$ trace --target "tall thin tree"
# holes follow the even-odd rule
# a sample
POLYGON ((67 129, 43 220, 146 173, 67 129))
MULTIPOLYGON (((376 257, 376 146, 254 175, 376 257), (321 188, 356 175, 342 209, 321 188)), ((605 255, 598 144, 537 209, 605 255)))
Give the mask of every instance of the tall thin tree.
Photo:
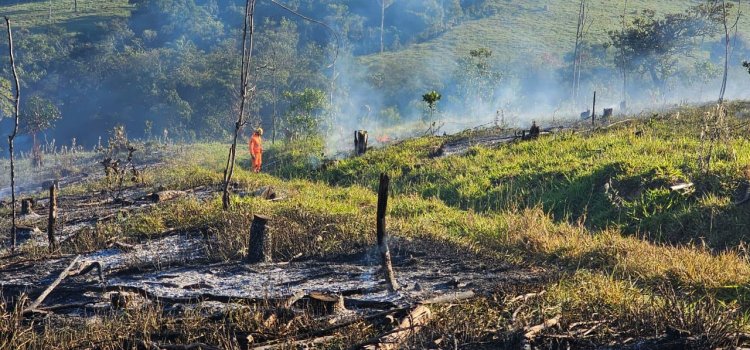
POLYGON ((574 102, 577 101, 580 81, 581 48, 585 24, 586 6, 585 0, 581 0, 579 7, 579 11, 575 41, 574 55, 573 60, 573 69, 572 92, 572 98, 574 102))
POLYGON ((724 101, 724 99, 728 77, 729 60, 730 48, 730 40, 729 29, 727 21, 728 14, 727 13, 727 8, 726 1, 722 0, 722 20, 725 33, 725 52, 724 69, 722 83, 720 91, 719 102, 721 105, 724 101))
POLYGON ((238 116, 235 126, 233 138, 233 142, 230 148, 227 163, 224 174, 224 184, 222 200, 223 209, 228 211, 230 202, 229 189, 230 184, 233 174, 236 161, 236 156, 237 142, 241 131, 245 123, 244 115, 248 99, 249 92, 255 89, 249 86, 249 74, 253 51, 254 21, 254 17, 256 0, 247 0, 246 3, 242 42, 242 63, 241 67, 240 104, 238 116))
POLYGON ((15 180, 14 144, 14 140, 18 132, 19 126, 20 92, 20 87, 19 80, 15 64, 12 30, 10 19, 6 15, 5 19, 7 26, 7 33, 9 45, 9 56, 15 85, 14 108, 14 128, 12 134, 8 136, 10 159, 11 196, 12 204, 12 225, 11 230, 12 248, 15 249, 17 241, 17 226, 15 180))

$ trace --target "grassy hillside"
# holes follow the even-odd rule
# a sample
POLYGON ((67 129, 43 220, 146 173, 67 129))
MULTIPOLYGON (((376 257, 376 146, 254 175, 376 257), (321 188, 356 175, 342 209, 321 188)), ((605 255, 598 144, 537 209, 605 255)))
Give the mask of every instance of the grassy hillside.
POLYGON ((78 6, 76 13, 73 0, 51 1, 9 0, 0 5, 0 15, 9 17, 15 25, 28 28, 39 27, 51 24, 63 25, 73 32, 82 31, 88 26, 98 21, 105 21, 115 18, 128 17, 133 7, 128 0, 111 0, 106 1, 96 0, 77 0, 78 6))
MULTIPOLYGON (((468 57, 470 50, 485 47, 493 51, 492 60, 504 74, 503 85, 519 78, 522 84, 530 84, 535 87, 525 92, 531 94, 556 92, 557 70, 565 67, 565 56, 572 53, 575 43, 579 5, 579 1, 551 0, 536 0, 531 1, 488 1, 486 8, 487 17, 468 21, 449 29, 439 36, 428 41, 407 46, 399 50, 361 57, 359 61, 369 68, 370 74, 376 77, 385 77, 381 91, 391 99, 406 95, 418 97, 421 92, 430 89, 449 90, 451 78, 459 69, 459 59, 468 57), (539 80, 544 80, 545 85, 536 86, 539 80)), ((620 29, 624 11, 630 21, 646 9, 652 9, 659 15, 682 12, 702 1, 628 1, 626 12, 622 3, 603 0, 590 0, 588 10, 588 20, 584 40, 594 45, 604 44, 609 41, 608 31, 620 29)), ((619 98, 620 94, 616 89, 622 84, 619 79, 611 80, 617 73, 613 70, 608 75, 596 77, 596 81, 585 80, 584 85, 594 84, 603 97, 619 98)), ((683 66, 679 71, 690 70, 697 61, 704 62, 709 56, 708 47, 689 57, 680 57, 683 66)), ((740 34, 750 32, 750 20, 741 17, 737 25, 740 34)), ((596 58, 587 59, 584 63, 584 69, 591 69, 603 63, 596 58)), ((745 59, 736 53, 735 62, 745 59)), ((516 100, 511 103, 524 105, 525 101, 516 100)))
MULTIPOLYGON (((743 198, 748 179, 747 168, 750 163, 750 145, 744 137, 748 127, 743 118, 733 117, 729 125, 736 125, 729 150, 720 144, 709 176, 698 170, 698 155, 701 149, 700 132, 702 117, 714 107, 702 108, 690 107, 668 113, 649 115, 644 119, 625 122, 594 134, 563 132, 534 141, 495 148, 472 147, 465 156, 433 158, 429 155, 443 144, 473 137, 471 132, 445 138, 425 138, 407 141, 396 146, 372 152, 363 157, 343 160, 312 176, 333 185, 350 185, 373 186, 380 172, 389 172, 395 176, 394 189, 397 193, 437 199, 452 207, 473 212, 490 213, 510 208, 524 209, 540 207, 560 221, 581 222, 598 229, 617 228, 627 233, 643 235, 660 242, 689 242, 704 238, 713 248, 732 246, 746 239, 744 234, 750 226, 748 206, 734 206, 734 202, 743 198), (673 191, 669 187, 683 183, 695 183, 694 187, 684 191, 673 191)), ((749 106, 745 103, 736 103, 729 108, 733 116, 747 115, 749 106)))

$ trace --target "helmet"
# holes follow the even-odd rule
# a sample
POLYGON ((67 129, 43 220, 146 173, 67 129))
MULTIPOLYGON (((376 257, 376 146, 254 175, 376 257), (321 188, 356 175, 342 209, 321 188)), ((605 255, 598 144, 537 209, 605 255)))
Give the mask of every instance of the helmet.
POLYGON ((259 127, 255 130, 255 134, 256 132, 257 134, 262 136, 263 134, 263 129, 259 127))

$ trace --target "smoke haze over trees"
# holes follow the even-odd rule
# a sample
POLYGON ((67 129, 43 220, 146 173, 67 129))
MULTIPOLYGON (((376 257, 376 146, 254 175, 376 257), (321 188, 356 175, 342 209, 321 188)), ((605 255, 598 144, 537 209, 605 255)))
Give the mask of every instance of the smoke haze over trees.
MULTIPOLYGON (((628 9, 607 1, 587 1, 589 21, 580 46, 581 101, 570 101, 577 2, 553 1, 510 2, 487 0, 387 0, 384 13, 381 1, 291 0, 283 2, 293 9, 330 25, 340 35, 339 43, 323 26, 300 19, 268 1, 259 0, 256 47, 251 76, 258 88, 248 113, 252 126, 263 126, 269 139, 295 138, 312 128, 347 136, 356 128, 374 128, 421 119, 421 95, 434 89, 442 94, 441 115, 461 128, 492 118, 501 110, 521 123, 533 117, 541 120, 562 109, 573 115, 589 106, 589 93, 598 90, 603 106, 618 105, 625 94, 645 106, 714 97, 707 91, 720 83, 716 67, 723 64, 723 45, 715 30, 716 13, 710 7, 716 1, 687 1, 656 6, 660 11, 645 11, 638 1, 628 9), (623 91, 622 70, 628 74, 627 91, 623 91)), ((132 137, 143 137, 146 130, 159 135, 164 128, 178 140, 227 139, 235 115, 243 2, 211 0, 118 0, 130 13, 124 16, 87 16, 45 24, 43 20, 16 29, 17 58, 24 92, 51 102, 63 116, 47 134, 64 142, 75 137, 81 144, 92 145, 116 125, 124 125, 132 137)), ((734 32, 729 97, 741 97, 748 86, 746 77, 735 78, 743 58, 750 57, 743 18, 734 32)), ((0 72, 0 113, 6 114, 9 63, 3 59, 0 72)), ((0 12, 13 5, 0 6, 0 12)))

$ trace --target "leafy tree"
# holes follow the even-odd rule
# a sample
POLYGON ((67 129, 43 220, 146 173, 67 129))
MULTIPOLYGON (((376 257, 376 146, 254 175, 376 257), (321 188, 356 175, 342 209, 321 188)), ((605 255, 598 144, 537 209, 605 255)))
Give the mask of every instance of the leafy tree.
POLYGON ((284 92, 285 97, 289 103, 289 109, 286 115, 285 122, 285 130, 287 138, 292 140, 313 135, 317 133, 325 121, 323 113, 328 106, 326 93, 318 89, 307 88, 300 92, 284 92))
POLYGON ((430 121, 434 120, 434 115, 437 109, 437 105, 441 98, 442 98, 441 94, 434 90, 429 92, 428 92, 422 96, 422 101, 427 104, 427 109, 430 121))
POLYGON ((55 122, 62 118, 60 110, 51 101, 39 96, 34 96, 25 101, 25 106, 21 110, 22 115, 20 128, 24 134, 32 135, 33 139, 33 162, 34 166, 42 166, 42 157, 40 148, 37 137, 37 134, 53 126, 55 122))
POLYGON ((634 72, 644 75, 648 75, 655 86, 662 91, 666 88, 667 80, 677 71, 677 56, 688 55, 696 48, 695 38, 711 36, 717 33, 718 25, 721 21, 721 2, 712 1, 708 3, 693 7, 682 13, 670 14, 658 18, 654 10, 645 10, 622 29, 609 32, 610 44, 616 48, 615 61, 619 68, 626 72, 634 72))
POLYGON ((282 19, 277 25, 269 20, 265 24, 265 30, 259 34, 257 43, 258 51, 258 67, 260 89, 258 97, 262 104, 271 108, 271 141, 275 142, 280 115, 281 104, 285 100, 282 91, 290 90, 297 67, 299 36, 296 24, 286 19, 282 19))
POLYGON ((459 89, 464 96, 464 100, 469 104, 469 109, 476 110, 482 108, 483 106, 492 102, 492 98, 496 87, 501 80, 502 74, 493 67, 491 60, 493 52, 487 48, 470 49, 468 56, 460 59, 459 64, 459 70, 456 75, 460 78, 459 89))

